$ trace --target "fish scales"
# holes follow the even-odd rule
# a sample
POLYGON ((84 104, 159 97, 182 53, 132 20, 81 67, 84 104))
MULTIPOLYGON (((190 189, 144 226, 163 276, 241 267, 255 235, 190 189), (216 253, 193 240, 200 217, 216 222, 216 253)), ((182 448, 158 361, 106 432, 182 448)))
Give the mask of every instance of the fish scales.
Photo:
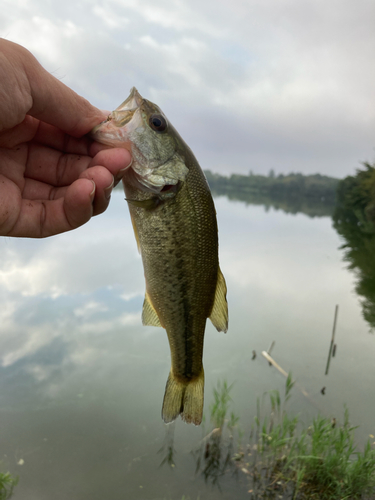
MULTIPOLYGON (((217 278, 218 260, 217 224, 211 195, 205 179, 191 161, 186 181, 174 199, 152 211, 128 205, 137 228, 146 279, 146 289, 154 307, 157 311, 161 324, 166 328, 171 348, 172 366, 174 375, 186 381, 200 374, 202 369, 203 339, 206 321, 212 309, 217 278)), ((126 173, 124 183, 127 199, 137 199, 138 193, 128 185, 126 173)))
POLYGON ((218 235, 215 208, 206 178, 192 152, 156 105, 145 99, 133 88, 128 99, 109 116, 108 120, 94 129, 91 135, 100 142, 117 147, 126 147, 131 151, 133 159, 132 167, 126 170, 123 181, 134 230, 143 263, 146 285, 146 292, 142 316, 143 324, 164 327, 167 332, 171 355, 171 370, 167 381, 163 404, 162 415, 165 422, 171 422, 179 415, 188 423, 200 424, 203 410, 204 374, 202 361, 205 327, 208 316, 219 331, 226 331, 228 323, 225 280, 220 270, 218 256, 218 235))

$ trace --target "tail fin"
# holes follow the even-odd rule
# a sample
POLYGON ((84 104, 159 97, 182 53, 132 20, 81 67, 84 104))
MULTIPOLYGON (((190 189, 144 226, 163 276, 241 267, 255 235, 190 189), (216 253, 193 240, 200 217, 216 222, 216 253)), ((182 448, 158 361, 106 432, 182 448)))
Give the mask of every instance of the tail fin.
POLYGON ((171 370, 167 381, 163 403, 162 412, 162 417, 165 423, 169 423, 175 420, 180 414, 183 421, 197 425, 201 423, 203 411, 204 393, 204 372, 202 367, 201 375, 189 382, 181 382, 175 378, 171 370))

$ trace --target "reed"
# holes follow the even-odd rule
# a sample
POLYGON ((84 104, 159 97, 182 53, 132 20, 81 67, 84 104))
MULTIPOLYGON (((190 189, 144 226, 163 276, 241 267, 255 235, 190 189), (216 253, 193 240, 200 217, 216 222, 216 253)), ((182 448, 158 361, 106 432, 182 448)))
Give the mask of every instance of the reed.
POLYGON ((225 381, 218 384, 214 391, 213 402, 210 407, 211 422, 214 428, 201 442, 200 447, 193 453, 197 463, 197 471, 201 472, 207 480, 219 485, 219 480, 227 473, 245 474, 249 481, 249 491, 253 500, 263 498, 279 498, 299 500, 375 499, 375 451, 368 440, 363 452, 358 450, 354 441, 354 427, 350 425, 348 409, 344 410, 342 422, 319 415, 307 427, 301 423, 298 416, 289 416, 285 408, 295 384, 290 373, 287 378, 283 396, 276 390, 270 391, 257 401, 257 410, 249 437, 244 441, 238 416, 231 412, 231 400, 230 393, 232 386, 225 381))
POLYGON ((0 473, 0 500, 8 500, 12 496, 14 487, 15 487, 18 482, 18 477, 14 477, 8 472, 4 473, 0 473))

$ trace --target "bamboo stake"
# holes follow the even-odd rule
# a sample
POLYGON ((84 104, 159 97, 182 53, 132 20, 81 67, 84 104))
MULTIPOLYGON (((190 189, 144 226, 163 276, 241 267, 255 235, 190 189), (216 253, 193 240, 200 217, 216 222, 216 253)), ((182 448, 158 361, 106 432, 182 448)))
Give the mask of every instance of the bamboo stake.
MULTIPOLYGON (((273 341, 270 346, 269 350, 267 351, 268 355, 271 355, 271 352, 275 344, 275 341, 273 341)), ((269 362, 269 365, 272 366, 272 364, 273 363, 269 362)))
POLYGON ((268 351, 267 351, 269 355, 270 355, 273 348, 275 344, 275 341, 273 341, 270 346, 268 351))

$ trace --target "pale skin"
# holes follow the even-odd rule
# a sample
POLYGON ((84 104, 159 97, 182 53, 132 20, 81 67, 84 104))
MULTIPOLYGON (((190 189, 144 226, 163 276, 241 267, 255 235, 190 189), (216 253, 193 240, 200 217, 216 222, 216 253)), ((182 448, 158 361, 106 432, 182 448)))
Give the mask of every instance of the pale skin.
POLYGON ((0 236, 28 237, 35 238, 46 237, 74 229, 88 222, 92 216, 102 213, 107 208, 113 186, 120 180, 131 161, 130 153, 125 149, 109 148, 92 141, 85 135, 96 125, 106 119, 106 114, 95 107, 45 70, 37 61, 32 54, 22 47, 0 38, 0 236))

